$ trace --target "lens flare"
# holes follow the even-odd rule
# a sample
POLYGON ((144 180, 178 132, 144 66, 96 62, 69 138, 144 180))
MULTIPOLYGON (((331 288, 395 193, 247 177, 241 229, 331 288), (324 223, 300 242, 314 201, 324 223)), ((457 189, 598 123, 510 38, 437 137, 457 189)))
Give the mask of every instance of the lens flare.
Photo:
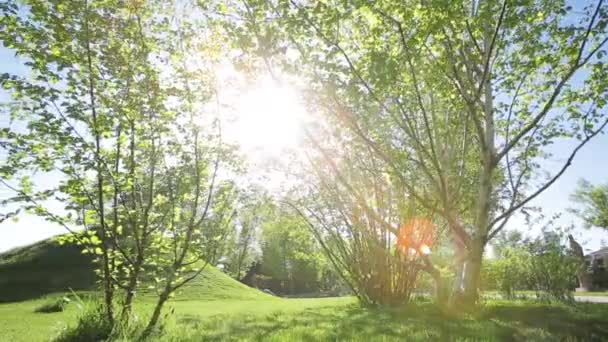
POLYGON ((424 244, 422 245, 421 245, 419 250, 422 254, 427 255, 431 254, 431 250, 430 247, 424 244))
POLYGON ((412 256, 419 255, 428 255, 432 253, 430 247, 434 241, 434 233, 435 231, 434 226, 430 220, 422 217, 416 217, 407 221, 400 229, 397 238, 397 249, 404 255, 408 255, 412 256))

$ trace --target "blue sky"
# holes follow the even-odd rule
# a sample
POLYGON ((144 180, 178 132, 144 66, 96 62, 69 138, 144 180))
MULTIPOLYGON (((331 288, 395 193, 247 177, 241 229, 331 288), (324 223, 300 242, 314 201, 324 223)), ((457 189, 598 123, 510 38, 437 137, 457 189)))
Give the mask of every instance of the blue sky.
MULTIPOLYGON (((561 217, 555 224, 567 226, 573 224, 577 227, 574 234, 583 244, 586 250, 595 250, 602 246, 602 240, 608 241, 608 232, 600 229, 583 230, 580 220, 566 210, 573 205, 568 198, 574 190, 578 179, 584 178, 595 184, 608 182, 608 135, 602 134, 589 143, 584 149, 579 152, 572 165, 560 179, 549 189, 534 200, 531 205, 543 207, 543 214, 547 217, 560 213, 561 217)), ((21 215, 17 222, 8 220, 0 225, 0 252, 22 245, 30 243, 58 234, 66 232, 63 228, 30 215, 21 215)), ((572 146, 566 143, 557 143, 548 149, 554 156, 544 164, 547 170, 553 173, 561 166, 569 155, 572 146)), ((0 46, 0 73, 6 72, 26 74, 28 70, 14 57, 12 52, 0 46)), ((526 231, 526 227, 521 217, 514 217, 507 228, 526 231)), ((0 187, 0 201, 10 195, 10 190, 0 187)), ((0 103, 9 100, 8 93, 0 91, 0 103)), ((8 126, 8 118, 0 115, 0 126, 8 126)), ((35 180, 41 182, 54 181, 38 175, 35 180)), ((51 206, 57 207, 56 203, 50 203, 51 206)), ((538 231, 531 231, 532 235, 538 231)))

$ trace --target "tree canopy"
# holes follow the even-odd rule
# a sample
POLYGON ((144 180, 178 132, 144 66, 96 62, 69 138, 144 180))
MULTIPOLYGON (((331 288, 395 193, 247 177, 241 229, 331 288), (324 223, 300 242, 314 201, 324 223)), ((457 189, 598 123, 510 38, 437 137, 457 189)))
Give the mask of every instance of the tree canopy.
POLYGON ((578 209, 572 209, 583 221, 587 227, 596 227, 606 229, 608 229, 608 184, 593 185, 589 182, 583 179, 581 179, 578 184, 575 192, 571 196, 571 200, 583 207, 578 209))

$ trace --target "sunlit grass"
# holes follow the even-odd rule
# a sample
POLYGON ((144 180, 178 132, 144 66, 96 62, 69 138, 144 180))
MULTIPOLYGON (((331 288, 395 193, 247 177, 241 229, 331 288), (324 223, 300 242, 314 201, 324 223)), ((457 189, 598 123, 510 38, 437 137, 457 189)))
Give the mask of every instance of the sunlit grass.
MULTIPOLYGON (((591 297, 595 296, 602 297, 608 296, 608 291, 589 291, 587 292, 572 292, 573 297, 574 296, 587 297, 591 297)), ((523 296, 530 297, 535 296, 536 293, 533 291, 516 291, 515 294, 519 296, 523 296)), ((498 291, 486 291, 483 295, 490 296, 496 296, 500 294, 498 291)))
POLYGON ((605 297, 603 296, 608 296, 608 291, 590 291, 588 292, 574 292, 573 295, 576 296, 600 296, 605 297))
MULTIPOLYGON (((393 309, 370 308, 360 307, 353 298, 304 299, 212 300, 177 301, 169 303, 164 324, 164 334, 155 341, 317 341, 336 340, 340 341, 469 340, 501 341, 506 340, 604 340, 608 338, 608 305, 596 304, 578 304, 574 306, 541 304, 525 301, 488 300, 476 314, 445 313, 430 303, 420 303, 393 309)), ((46 341, 64 327, 75 322, 81 310, 74 304, 67 305, 65 312, 45 314, 35 313, 34 309, 45 300, 44 299, 0 305, 0 329, 3 341, 46 341)), ((151 301, 145 300, 138 303, 136 312, 150 312, 151 301)))

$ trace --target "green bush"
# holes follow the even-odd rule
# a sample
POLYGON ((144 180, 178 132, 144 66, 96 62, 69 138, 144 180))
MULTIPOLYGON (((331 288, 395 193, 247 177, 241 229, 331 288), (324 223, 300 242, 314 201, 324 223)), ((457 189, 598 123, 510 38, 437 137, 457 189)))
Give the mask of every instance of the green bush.
POLYGON ((112 333, 113 329, 112 324, 107 319, 101 305, 94 305, 93 307, 85 310, 78 320, 75 326, 66 327, 54 340, 56 342, 95 342, 108 340, 112 333))
MULTIPOLYGON (((97 301, 84 302, 78 298, 81 305, 82 312, 75 325, 68 325, 51 341, 56 342, 90 342, 113 341, 134 341, 140 336, 144 329, 144 322, 134 315, 126 322, 122 322, 117 317, 112 325, 107 318, 104 306, 97 301)), ((161 322, 155 330, 155 334, 163 335, 165 328, 161 322)), ((168 313, 164 315, 165 318, 170 314, 168 313)))
POLYGON ((70 303, 70 299, 67 297, 62 297, 62 298, 51 300, 42 304, 39 306, 35 308, 34 312, 39 313, 51 313, 60 312, 64 311, 65 307, 70 303))
POLYGON ((509 248, 504 250, 500 258, 495 260, 490 260, 484 264, 483 274, 484 284, 486 289, 499 291, 502 296, 508 299, 514 299, 517 295, 517 291, 525 290, 529 288, 532 269, 532 262, 530 253, 523 249, 509 248))
POLYGON ((544 301, 569 301, 573 300, 571 292, 574 286, 575 275, 577 262, 570 254, 567 248, 560 243, 559 235, 546 234, 541 238, 531 241, 523 241, 520 247, 513 247, 505 248, 498 259, 485 261, 482 275, 484 290, 497 290, 504 297, 510 299, 516 298, 519 291, 533 291, 538 299, 544 301))
POLYGON ((571 291, 575 285, 574 280, 578 263, 572 256, 567 254, 564 248, 559 248, 559 246, 552 246, 537 254, 533 254, 531 258, 531 271, 529 277, 529 287, 536 292, 536 297, 541 300, 550 301, 554 300, 561 301, 573 301, 573 299, 571 291))

